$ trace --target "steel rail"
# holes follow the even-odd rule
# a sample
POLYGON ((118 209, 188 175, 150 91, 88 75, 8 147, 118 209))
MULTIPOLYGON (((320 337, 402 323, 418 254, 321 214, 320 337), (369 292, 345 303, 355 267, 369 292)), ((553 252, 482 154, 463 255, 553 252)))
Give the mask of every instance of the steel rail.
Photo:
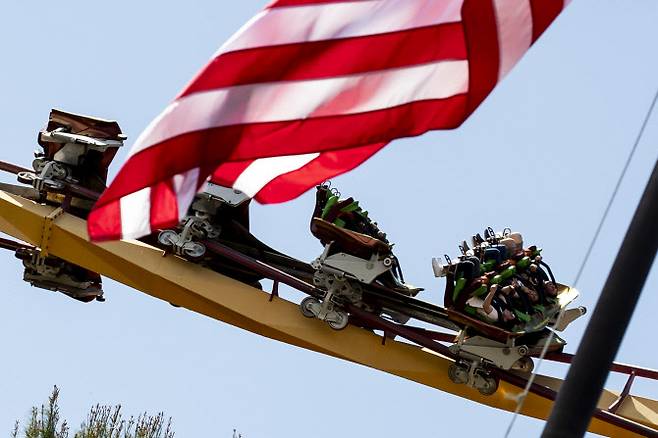
MULTIPOLYGON (((95 201, 100 198, 100 193, 94 191, 73 183, 65 182, 65 187, 63 191, 66 195, 67 192, 73 195, 89 199, 95 201)), ((0 160, 0 171, 8 172, 16 175, 23 172, 35 173, 34 170, 26 168, 6 162, 0 160)))
MULTIPOLYGON (((289 273, 247 256, 241 257, 237 259, 236 255, 241 253, 221 244, 214 242, 206 241, 205 244, 213 251, 242 264, 253 270, 258 271, 265 268, 270 268, 276 270, 268 272, 274 272, 279 271, 277 275, 282 274, 287 275, 297 280, 294 285, 290 284, 289 285, 301 291, 317 297, 322 297, 320 293, 306 281, 298 279, 289 273)), ((614 362, 611 367, 610 371, 629 375, 634 373, 638 377, 642 377, 654 380, 658 380, 658 370, 633 365, 614 362)), ((436 341, 449 343, 454 342, 456 334, 443 333, 418 327, 407 326, 412 330, 428 338, 436 341)), ((0 248, 14 251, 18 249, 32 249, 35 247, 23 243, 4 238, 0 238, 0 248)), ((546 355, 545 359, 561 363, 571 363, 574 356, 573 354, 561 352, 553 352, 546 355)))
MULTIPOLYGON (((344 306, 348 312, 363 321, 390 334, 394 334, 452 360, 459 359, 447 347, 420 332, 405 326, 391 322, 348 303, 344 306)), ((314 286, 307 283, 280 270, 233 250, 226 246, 216 242, 204 241, 205 245, 212 250, 237 263, 242 264, 266 277, 292 287, 315 297, 322 296, 323 292, 314 286)), ((610 412, 598 408, 594 411, 593 416, 604 421, 646 437, 658 437, 658 431, 627 419, 610 412)), ((501 379, 522 389, 528 381, 525 377, 495 368, 491 368, 492 374, 501 379)), ((529 388, 530 392, 553 401, 557 398, 557 393, 553 389, 534 383, 529 388)))
MULTIPOLYGON (((301 317, 298 305, 282 298, 278 298, 196 264, 186 262, 178 257, 162 257, 162 251, 149 245, 134 241, 122 241, 94 244, 89 242, 84 220, 65 213, 54 222, 49 246, 52 254, 67 261, 102 274, 152 296, 254 333, 289 344, 373 368, 404 378, 489 406, 508 411, 513 407, 511 398, 519 394, 519 386, 501 380, 499 390, 491 396, 483 396, 472 388, 450 382, 447 372, 452 360, 427 348, 422 349, 416 344, 380 336, 352 325, 339 334, 319 321, 301 317)), ((43 239, 43 223, 55 208, 0 191, 0 230, 22 241, 38 246, 43 239)), ((620 416, 656 429, 657 423, 658 402, 630 394, 618 410, 620 416)), ((636 432, 595 417, 588 428, 593 432, 610 436, 647 436, 647 432, 636 432)), ((531 393, 522 414, 544 420, 550 412, 551 399, 531 393)), ((556 390, 561 380, 541 375, 540 384, 556 390)), ((618 395, 607 390, 599 408, 607 409, 618 395)))
POLYGON ((34 172, 33 170, 9 163, 8 162, 0 161, 0 171, 5 171, 9 173, 16 174, 23 172, 34 172))
MULTIPOLYGON (((610 371, 629 375, 633 373, 638 377, 642 377, 654 380, 658 380, 658 370, 615 362, 613 362, 610 371)), ((571 363, 575 355, 573 354, 560 352, 562 353, 548 353, 544 359, 562 363, 571 363)))
MULTIPOLYGON (((235 254, 242 254, 227 246, 213 242, 207 241, 203 242, 210 247, 210 249, 246 266, 251 269, 258 270, 266 268, 270 268, 280 271, 278 274, 285 274, 294 279, 294 275, 247 256, 237 259, 235 254)), ((658 380, 658 370, 633 365, 614 362, 610 371, 629 375, 634 373, 638 377, 642 377, 655 380, 658 380)), ((451 343, 455 341, 456 334, 444 333, 426 329, 420 327, 408 326, 408 328, 430 339, 437 341, 451 343)), ((14 251, 23 248, 31 249, 35 247, 23 243, 4 238, 0 238, 0 248, 14 251)), ((548 353, 545 359, 561 363, 570 363, 574 355, 569 353, 559 352, 548 353)), ((317 297, 321 297, 321 293, 317 292, 316 288, 311 287, 306 290, 300 289, 312 286, 305 281, 297 279, 294 286, 290 284, 289 285, 303 292, 308 293, 317 297)))
MULTIPOLYGON (((273 266, 270 264, 246 255, 242 252, 218 242, 208 241, 202 242, 213 252, 232 260, 237 263, 247 266, 251 269, 257 270, 263 267, 269 267, 288 275, 302 282, 297 284, 301 287, 311 286, 309 282, 305 278, 311 279, 311 276, 306 276, 302 279, 295 276, 300 274, 297 269, 289 270, 282 266, 278 265, 273 266)), ((651 379, 658 380, 658 370, 614 362, 610 371, 626 374, 634 372, 637 376, 651 379)), ((453 342, 456 335, 452 334, 438 332, 417 327, 409 327, 414 330, 432 339, 442 342, 453 342)), ((554 352, 546 354, 546 359, 557 362, 564 363, 570 363, 574 355, 572 354, 560 352, 554 352)), ((395 298, 404 299, 408 299, 408 302, 415 302, 428 305, 421 310, 432 312, 440 307, 409 297, 400 296, 395 298)), ((379 293, 384 293, 389 291, 381 286, 373 285, 379 293)), ((321 298, 321 294, 315 295, 313 291, 308 292, 295 286, 290 286, 307 293, 321 298)), ((419 319, 423 321, 433 323, 434 320, 421 316, 419 319)), ((304 262, 285 256, 288 259, 292 260, 298 265, 304 262)), ((436 313, 447 318, 445 312, 436 313)), ((418 315, 413 313, 408 316, 416 317, 418 315)), ((312 270, 309 264, 308 268, 312 270)))
POLYGON ((31 249, 35 248, 33 246, 11 240, 10 239, 0 238, 0 248, 15 251, 19 249, 31 249))
MULTIPOLYGON (((433 333, 423 333, 418 328, 405 326, 391 322, 349 304, 346 309, 358 318, 388 333, 397 335, 448 359, 455 360, 456 358, 447 347, 436 341, 433 337, 433 333)), ((288 285, 303 292, 316 296, 322 296, 323 292, 308 283, 282 271, 225 246, 214 242, 206 242, 214 250, 222 253, 226 257, 245 266, 266 277, 288 285)), ((601 409, 597 408, 593 416, 599 420, 643 436, 658 437, 658 431, 631 420, 601 409)), ((502 381, 518 387, 523 387, 526 381, 524 377, 492 367, 492 373, 502 381)), ((535 383, 530 387, 530 392, 548 400, 555 400, 557 393, 551 388, 535 383)), ((90 190, 69 183, 68 188, 69 193, 93 199, 98 198, 99 194, 90 190)), ((0 169, 13 173, 31 170, 0 161, 0 169)), ((628 370, 629 365, 620 364, 620 370, 628 370)), ((448 342, 444 339, 437 339, 448 342)))
MULTIPOLYGON (((377 284, 362 285, 365 297, 380 300, 386 308, 403 313, 417 320, 440 326, 450 330, 458 331, 459 327, 448 319, 447 312, 442 307, 404 295, 377 284)), ((231 242, 230 247, 227 243, 222 251, 213 251, 212 245, 208 247, 210 251, 225 257, 222 252, 228 249, 244 254, 304 281, 311 283, 315 271, 309 264, 279 253, 274 253, 267 251, 259 251, 252 247, 231 242)))

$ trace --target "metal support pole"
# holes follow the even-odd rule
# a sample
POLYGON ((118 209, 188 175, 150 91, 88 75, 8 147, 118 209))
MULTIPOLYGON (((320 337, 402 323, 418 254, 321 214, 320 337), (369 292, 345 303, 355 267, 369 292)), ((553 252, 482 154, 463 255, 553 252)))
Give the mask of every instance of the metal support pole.
POLYGON ((542 438, 557 438, 582 437, 586 431, 602 391, 606 379, 638 300, 658 248, 658 163, 657 161, 605 284, 568 373, 543 432, 542 438))

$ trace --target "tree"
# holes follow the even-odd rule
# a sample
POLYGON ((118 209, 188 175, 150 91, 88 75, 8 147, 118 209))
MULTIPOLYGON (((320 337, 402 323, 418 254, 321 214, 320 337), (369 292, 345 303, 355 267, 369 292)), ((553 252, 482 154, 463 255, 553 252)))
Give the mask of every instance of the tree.
MULTIPOLYGON (((91 408, 86 419, 81 425, 79 430, 73 434, 72 438, 174 438, 174 433, 171 427, 171 418, 166 419, 163 412, 153 415, 144 412, 137 417, 131 416, 126 420, 123 416, 121 405, 111 406, 97 404, 91 408)), ((59 389, 56 385, 46 404, 38 408, 33 406, 27 425, 23 431, 23 435, 20 435, 20 423, 16 421, 11 437, 16 438, 70 438, 68 425, 65 420, 61 422, 58 403, 59 395, 59 389)))

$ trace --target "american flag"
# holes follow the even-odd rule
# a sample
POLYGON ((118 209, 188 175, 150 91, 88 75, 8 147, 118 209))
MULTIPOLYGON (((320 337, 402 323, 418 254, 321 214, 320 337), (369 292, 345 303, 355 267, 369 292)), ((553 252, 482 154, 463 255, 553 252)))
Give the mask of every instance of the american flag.
POLYGON ((355 168, 395 138, 419 135, 429 130, 456 128, 470 115, 565 7, 569 0, 277 0, 251 19, 213 55, 210 61, 161 114, 144 131, 134 145, 125 164, 89 215, 88 226, 91 240, 136 238, 177 223, 185 214, 196 192, 208 181, 239 189, 262 203, 284 202, 296 197, 319 182, 355 168))

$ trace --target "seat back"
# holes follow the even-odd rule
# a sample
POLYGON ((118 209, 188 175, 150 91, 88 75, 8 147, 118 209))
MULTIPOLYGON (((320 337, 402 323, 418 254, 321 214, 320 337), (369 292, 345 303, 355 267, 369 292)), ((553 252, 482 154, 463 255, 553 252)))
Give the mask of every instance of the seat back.
POLYGON ((363 259, 369 259, 372 255, 377 253, 383 255, 391 253, 391 247, 382 241, 364 234, 341 228, 318 217, 314 217, 311 222, 311 232, 324 246, 334 241, 334 244, 338 250, 363 259))
MULTIPOLYGON (((115 141, 120 145, 125 139, 117 122, 75 114, 53 109, 50 114, 47 126, 38 136, 38 143, 43 147, 46 160, 53 160, 58 152, 66 150, 67 144, 48 140, 48 134, 62 128, 66 133, 77 134, 101 140, 108 140, 115 141)), ((108 168, 117 151, 118 147, 109 147, 103 152, 92 150, 88 151, 83 162, 74 163, 81 166, 74 176, 80 180, 81 185, 96 191, 104 190, 107 178, 108 168)))

